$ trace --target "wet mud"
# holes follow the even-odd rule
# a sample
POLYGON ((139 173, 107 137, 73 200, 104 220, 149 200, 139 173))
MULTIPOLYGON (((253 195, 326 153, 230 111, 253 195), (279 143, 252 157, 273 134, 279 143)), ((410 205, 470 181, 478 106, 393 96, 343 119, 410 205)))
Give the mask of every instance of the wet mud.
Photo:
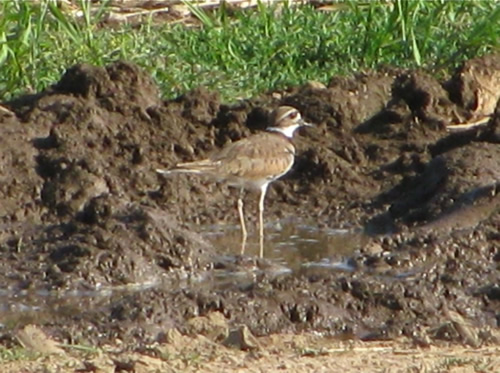
MULTIPOLYGON (((389 69, 333 79, 326 87, 315 83, 233 104, 222 103, 217 93, 203 87, 172 100, 163 101, 153 80, 137 66, 122 61, 103 68, 83 64, 72 67, 48 90, 1 104, 0 244, 1 326, 4 340, 28 323, 35 323, 62 342, 100 345, 120 339, 132 349, 154 341, 164 341, 174 328, 184 333, 194 333, 189 320, 219 312, 230 329, 245 325, 256 335, 313 331, 343 338, 374 340, 406 336, 421 346, 444 340, 469 344, 497 343, 500 320, 500 111, 498 87, 500 55, 490 55, 465 62, 447 82, 440 82, 427 72, 389 69), (200 158, 226 144, 265 128, 269 111, 281 104, 294 106, 316 127, 302 131, 294 140, 298 152, 292 172, 270 186, 266 199, 265 222, 301 218, 321 229, 343 229, 353 233, 347 253, 340 241, 324 240, 324 262, 290 268, 269 258, 257 259, 255 253, 226 255, 225 245, 202 234, 203 227, 237 223, 236 191, 206 179, 186 176, 164 178, 153 170, 200 158), (477 126, 462 126, 480 120, 477 126)), ((257 195, 247 195, 249 225, 256 225, 257 195)), ((253 229, 248 240, 258 240, 253 229)))

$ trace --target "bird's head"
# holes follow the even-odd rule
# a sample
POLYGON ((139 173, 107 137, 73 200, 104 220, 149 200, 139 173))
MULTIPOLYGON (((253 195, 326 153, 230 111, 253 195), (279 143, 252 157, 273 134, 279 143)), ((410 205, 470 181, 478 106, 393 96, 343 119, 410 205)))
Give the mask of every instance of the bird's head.
POLYGON ((271 125, 266 129, 269 131, 273 131, 281 133, 289 138, 293 137, 295 131, 299 128, 303 126, 312 126, 312 124, 305 122, 302 117, 299 111, 293 107, 287 106, 281 106, 274 110, 271 116, 271 125))

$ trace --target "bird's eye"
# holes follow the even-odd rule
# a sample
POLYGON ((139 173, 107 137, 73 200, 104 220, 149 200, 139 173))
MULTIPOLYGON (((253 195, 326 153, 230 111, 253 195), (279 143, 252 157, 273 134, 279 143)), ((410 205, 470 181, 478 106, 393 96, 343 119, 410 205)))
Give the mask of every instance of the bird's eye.
POLYGON ((294 111, 296 112, 293 112, 288 116, 292 119, 296 119, 298 116, 298 112, 294 111))

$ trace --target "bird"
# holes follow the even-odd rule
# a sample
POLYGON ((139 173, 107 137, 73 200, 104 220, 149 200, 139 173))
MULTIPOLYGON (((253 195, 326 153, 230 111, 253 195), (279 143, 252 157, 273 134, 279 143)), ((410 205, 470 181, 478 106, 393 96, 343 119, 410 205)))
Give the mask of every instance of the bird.
POLYGON ((167 175, 178 173, 186 173, 207 176, 215 180, 240 189, 237 205, 242 234, 241 254, 244 254, 247 238, 247 232, 243 210, 243 195, 245 190, 256 191, 260 192, 258 208, 259 216, 259 229, 260 257, 264 257, 264 230, 263 226, 264 200, 269 184, 289 172, 293 165, 295 157, 295 148, 291 140, 296 130, 302 126, 313 126, 304 120, 296 108, 289 106, 281 106, 272 111, 270 125, 266 130, 228 144, 205 159, 184 163, 179 163, 169 169, 156 169, 157 173, 167 175))

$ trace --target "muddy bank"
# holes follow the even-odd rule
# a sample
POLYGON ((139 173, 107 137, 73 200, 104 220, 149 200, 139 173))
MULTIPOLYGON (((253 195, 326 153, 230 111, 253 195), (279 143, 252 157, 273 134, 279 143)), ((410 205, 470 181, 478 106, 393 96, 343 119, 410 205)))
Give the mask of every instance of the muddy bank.
MULTIPOLYGON (((500 106, 498 102, 499 54, 467 61, 448 82, 439 82, 426 72, 395 69, 332 79, 327 88, 316 83, 293 88, 281 97, 269 95, 231 105, 221 103, 217 93, 201 88, 170 101, 163 101, 152 79, 136 66, 121 61, 105 68, 82 65, 71 67, 58 83, 45 91, 8 102, 0 112, 1 140, 0 243, 3 254, 0 263, 0 282, 6 298, 22 295, 27 304, 50 304, 49 311, 14 322, 17 327, 35 320, 63 341, 101 343, 118 338, 133 345, 163 339, 172 327, 190 333, 186 320, 216 311, 223 315, 229 327, 245 324, 256 334, 313 330, 348 338, 383 339, 404 335, 424 344, 441 339, 477 344, 497 341, 494 332, 500 324, 500 239, 499 188, 500 172, 500 106), (200 225, 236 223, 235 202, 236 191, 204 179, 192 177, 162 178, 153 170, 203 157, 225 144, 266 128, 269 110, 281 104, 296 106, 315 127, 296 136, 297 159, 291 172, 271 186, 267 196, 265 220, 276 221, 293 216, 312 218, 319 227, 347 228, 366 233, 348 258, 333 254, 331 258, 349 260, 350 272, 310 269, 293 273, 275 270, 275 264, 249 257, 235 258, 230 266, 216 254, 221 250, 199 235, 200 225), (222 286, 214 279, 220 271, 250 273, 251 281, 235 281, 233 286, 222 286), (63 294, 74 292, 113 291, 109 298, 67 300, 63 294), (61 295, 61 303, 36 296, 47 291, 61 295)), ((249 216, 254 224, 257 196, 248 196, 249 216)), ((4 319, 13 318, 12 306, 3 305, 4 319)))

